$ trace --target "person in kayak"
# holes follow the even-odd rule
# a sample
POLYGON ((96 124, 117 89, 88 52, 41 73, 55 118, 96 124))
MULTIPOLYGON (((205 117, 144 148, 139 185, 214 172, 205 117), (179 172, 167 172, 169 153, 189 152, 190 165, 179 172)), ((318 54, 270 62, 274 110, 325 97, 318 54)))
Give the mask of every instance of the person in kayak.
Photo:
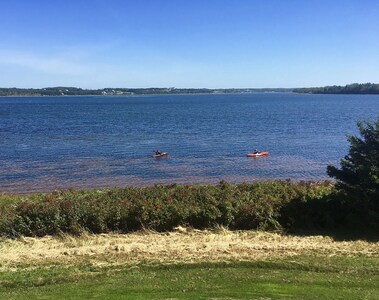
POLYGON ((155 153, 155 155, 161 155, 161 152, 158 150, 156 150, 155 153))
POLYGON ((259 154, 260 152, 260 150, 259 152, 256 148, 253 153, 254 154, 259 154))

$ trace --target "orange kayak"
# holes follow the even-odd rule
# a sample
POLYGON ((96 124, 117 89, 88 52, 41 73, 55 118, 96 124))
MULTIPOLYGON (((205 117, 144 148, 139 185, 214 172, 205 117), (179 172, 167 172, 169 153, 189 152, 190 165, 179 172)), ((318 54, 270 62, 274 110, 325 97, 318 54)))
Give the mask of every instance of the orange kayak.
POLYGON ((269 154, 269 152, 260 152, 256 153, 253 153, 247 154, 247 157, 258 157, 265 156, 269 154))
POLYGON ((164 152, 160 154, 154 154, 153 156, 154 158, 167 157, 168 155, 168 153, 166 152, 164 152))

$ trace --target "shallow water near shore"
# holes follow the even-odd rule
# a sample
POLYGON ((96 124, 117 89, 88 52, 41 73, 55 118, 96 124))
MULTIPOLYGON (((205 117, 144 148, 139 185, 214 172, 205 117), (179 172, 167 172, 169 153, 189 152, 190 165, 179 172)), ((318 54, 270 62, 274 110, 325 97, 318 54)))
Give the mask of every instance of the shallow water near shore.
POLYGON ((375 120, 379 112, 379 95, 310 95, 279 93, 259 93, 253 94, 195 95, 164 95, 123 97, 0 97, 0 137, 1 145, 0 192, 13 193, 27 193, 72 188, 92 188, 133 185, 140 186, 161 183, 216 183, 220 181, 243 182, 266 179, 322 180, 327 179, 326 168, 328 164, 336 164, 348 152, 347 134, 358 134, 356 122, 360 120, 375 120), (270 156, 258 158, 247 158, 246 154, 256 149, 270 152, 270 156), (169 152, 169 158, 154 159, 151 152, 157 149, 169 152))

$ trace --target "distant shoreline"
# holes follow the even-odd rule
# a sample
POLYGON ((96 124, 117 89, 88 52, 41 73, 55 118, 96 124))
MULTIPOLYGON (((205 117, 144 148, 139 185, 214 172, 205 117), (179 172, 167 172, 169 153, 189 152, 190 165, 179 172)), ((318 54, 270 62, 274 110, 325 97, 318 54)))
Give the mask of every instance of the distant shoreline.
POLYGON ((243 92, 218 93, 177 93, 167 94, 169 93, 161 94, 158 93, 154 94, 145 94, 123 95, 4 95, 0 95, 0 98, 11 98, 20 97, 18 98, 26 97, 40 97, 44 98, 51 97, 61 98, 70 97, 79 97, 77 98, 84 97, 115 97, 113 98, 122 97, 132 97, 155 96, 173 96, 177 95, 180 96, 189 95, 187 96, 196 95, 227 95, 260 94, 301 94, 299 93, 294 93, 290 91, 288 92, 253 92, 249 93, 243 92))
POLYGON ((74 87, 65 87, 29 88, 0 88, 0 97, 37 97, 54 96, 58 97, 65 96, 130 96, 163 95, 193 95, 205 94, 209 95, 236 94, 274 93, 316 94, 345 94, 349 95, 354 94, 367 94, 375 95, 379 94, 379 84, 367 83, 362 84, 354 83, 343 86, 335 86, 316 87, 304 88, 221 88, 217 89, 205 88, 177 88, 173 87, 167 88, 113 88, 91 89, 85 89, 74 87))
POLYGON ((316 94, 361 94, 375 95, 379 94, 379 84, 369 83, 360 84, 356 83, 352 83, 354 84, 349 84, 345 86, 339 86, 333 85, 335 86, 316 87, 306 88, 299 88, 291 90, 295 93, 316 94))
POLYGON ((0 88, 0 96, 4 96, 8 97, 13 96, 17 97, 22 96, 30 97, 35 96, 39 97, 46 96, 126 96, 149 95, 179 95, 202 94, 243 94, 273 92, 291 92, 293 89, 272 88, 274 89, 195 89, 187 89, 165 88, 143 88, 139 89, 125 88, 109 88, 93 90, 85 90, 80 88, 61 87, 57 88, 30 89, 8 88, 0 88))

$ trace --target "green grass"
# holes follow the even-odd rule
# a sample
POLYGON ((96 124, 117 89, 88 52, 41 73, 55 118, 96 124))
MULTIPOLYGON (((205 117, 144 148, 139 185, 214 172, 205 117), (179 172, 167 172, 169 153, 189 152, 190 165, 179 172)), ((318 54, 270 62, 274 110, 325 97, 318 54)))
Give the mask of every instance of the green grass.
POLYGON ((37 268, 29 270, 22 269, 14 271, 0 272, 0 299, 86 299, 90 298, 105 299, 283 299, 379 299, 379 257, 347 257, 305 256, 300 257, 268 261, 164 265, 150 265, 142 263, 136 266, 112 267, 101 268, 88 265, 74 266, 53 266, 46 268, 37 268))

